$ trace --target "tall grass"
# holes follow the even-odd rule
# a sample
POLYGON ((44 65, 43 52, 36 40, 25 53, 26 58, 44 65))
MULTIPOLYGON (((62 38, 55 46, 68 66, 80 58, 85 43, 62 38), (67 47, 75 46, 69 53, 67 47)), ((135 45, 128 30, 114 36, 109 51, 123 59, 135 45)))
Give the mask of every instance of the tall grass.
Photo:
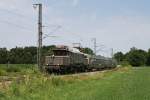
POLYGON ((67 82, 57 77, 57 78, 52 76, 52 77, 49 78, 49 79, 44 76, 41 74, 42 75, 37 75, 27 76, 24 80, 20 80, 13 82, 13 83, 10 87, 6 93, 8 95, 5 95, 1 98, 4 98, 8 100, 21 100, 19 99, 24 100, 49 100, 49 99, 53 94, 53 92, 58 90, 58 87, 62 87, 67 84, 67 82))
POLYGON ((150 68, 148 67, 144 67, 140 68, 132 68, 134 69, 128 68, 120 68, 116 70, 103 72, 91 75, 86 75, 64 76, 60 77, 52 75, 52 76, 40 74, 30 74, 25 77, 25 79, 21 80, 17 80, 13 82, 10 87, 3 92, 0 92, 0 100, 4 99, 5 100, 150 100, 150 96, 149 91, 150 85, 150 68))
POLYGON ((37 69, 36 65, 30 64, 8 64, 10 65, 6 64, 0 64, 0 76, 5 75, 9 75, 11 73, 17 73, 21 74, 32 73, 38 73, 38 69, 37 69))

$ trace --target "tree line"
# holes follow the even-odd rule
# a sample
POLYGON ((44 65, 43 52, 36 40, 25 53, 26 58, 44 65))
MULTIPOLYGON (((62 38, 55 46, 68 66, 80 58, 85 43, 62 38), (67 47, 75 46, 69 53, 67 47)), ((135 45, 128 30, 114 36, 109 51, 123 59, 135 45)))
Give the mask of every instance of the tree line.
MULTIPOLYGON (((7 63, 14 64, 36 64, 37 62, 37 47, 31 46, 29 47, 16 47, 9 50, 6 48, 0 48, 0 64, 9 64, 7 63)), ((52 46, 43 46, 42 51, 42 58, 45 59, 43 58, 47 55, 51 55, 53 54, 52 49, 56 48, 56 46, 54 45, 50 45, 52 46)), ((81 51, 88 54, 93 54, 93 51, 89 48, 81 48, 81 51)))
POLYGON ((118 52, 114 54, 114 58, 117 60, 118 64, 129 64, 133 66, 150 66, 150 49, 147 51, 140 49, 138 49, 134 47, 132 48, 131 48, 129 52, 125 53, 125 54, 121 52, 118 52))
MULTIPOLYGON (((9 64, 7 63, 14 64, 36 64, 37 62, 37 48, 33 46, 29 46, 31 47, 16 47, 9 50, 6 48, 0 48, 0 64, 9 64)), ((133 47, 133 48, 130 49, 130 51, 126 53, 118 52, 114 54, 114 58, 117 60, 118 64, 129 64, 133 66, 141 66, 143 65, 150 66, 150 49, 147 51, 133 47)), ((55 44, 50 46, 43 46, 42 51, 42 58, 45 59, 43 58, 47 55, 51 55, 53 54, 52 49, 56 48, 55 44)), ((94 54, 93 51, 89 48, 80 48, 80 51, 85 53, 93 55, 94 54)))

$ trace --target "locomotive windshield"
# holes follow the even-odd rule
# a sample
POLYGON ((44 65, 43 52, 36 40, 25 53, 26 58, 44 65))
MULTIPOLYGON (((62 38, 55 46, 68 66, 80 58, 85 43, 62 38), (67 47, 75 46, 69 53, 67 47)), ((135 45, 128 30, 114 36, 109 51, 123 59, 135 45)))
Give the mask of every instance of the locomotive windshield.
POLYGON ((68 51, 64 50, 53 50, 55 56, 67 56, 68 55, 68 51))

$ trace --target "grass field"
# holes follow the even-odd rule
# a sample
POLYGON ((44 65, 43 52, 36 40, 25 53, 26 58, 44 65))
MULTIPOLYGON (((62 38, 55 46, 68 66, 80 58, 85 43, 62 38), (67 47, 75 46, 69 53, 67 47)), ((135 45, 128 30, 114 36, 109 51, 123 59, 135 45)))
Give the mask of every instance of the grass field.
POLYGON ((15 80, 9 87, 5 84, 3 84, 3 88, 1 88, 0 93, 0 100, 150 100, 150 67, 129 68, 125 67, 123 68, 119 68, 115 70, 103 72, 99 72, 94 74, 93 73, 88 75, 87 74, 63 76, 52 76, 40 74, 41 73, 35 74, 26 74, 26 78, 23 80, 15 80))
POLYGON ((37 65, 31 64, 8 64, 10 65, 4 64, 0 64, 0 76, 9 75, 16 74, 20 74, 18 75, 22 74, 33 73, 38 70, 36 66, 37 65))

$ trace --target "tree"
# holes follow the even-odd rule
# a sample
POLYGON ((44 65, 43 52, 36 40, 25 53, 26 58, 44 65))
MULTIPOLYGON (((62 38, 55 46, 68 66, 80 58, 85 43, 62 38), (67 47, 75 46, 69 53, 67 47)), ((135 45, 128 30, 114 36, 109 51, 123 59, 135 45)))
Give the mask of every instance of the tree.
MULTIPOLYGON (((15 64, 36 64, 37 62, 37 47, 36 47, 30 46, 32 47, 26 47, 22 48, 20 47, 12 48, 9 52, 8 58, 9 58, 10 63, 15 64)), ((51 46, 43 46, 42 51, 42 58, 44 59, 45 56, 51 54, 52 54, 52 49, 56 47, 53 45, 51 46)))
POLYGON ((145 65, 146 61, 147 55, 146 51, 138 49, 131 49, 129 53, 127 55, 127 61, 133 66, 138 66, 145 65))
POLYGON ((24 62, 22 61, 24 61, 23 57, 27 55, 24 54, 24 50, 25 49, 21 48, 15 47, 17 48, 12 48, 9 53, 9 57, 10 63, 15 64, 23 64, 24 62))
POLYGON ((93 55, 94 54, 92 49, 88 48, 81 48, 80 51, 87 54, 93 55))
POLYGON ((149 66, 150 66, 150 49, 149 49, 147 54, 147 58, 146 65, 149 66))
POLYGON ((114 54, 114 58, 116 59, 119 64, 120 64, 120 61, 121 63, 124 59, 125 58, 123 53, 122 52, 118 52, 114 54))
POLYGON ((0 64, 6 64, 8 60, 7 61, 8 57, 7 59, 8 52, 6 48, 0 48, 0 64))
POLYGON ((25 62, 23 63, 36 64, 37 60, 37 48, 32 46, 30 47, 25 47, 24 50, 24 54, 25 54, 24 58, 25 62))
POLYGON ((45 58, 45 56, 49 56, 53 54, 53 51, 51 51, 57 47, 54 45, 50 45, 52 46, 43 46, 42 51, 42 64, 44 64, 45 58))
POLYGON ((53 51, 51 51, 57 47, 54 45, 50 45, 52 46, 43 46, 42 51, 43 56, 50 55, 54 54, 53 53, 53 51))

